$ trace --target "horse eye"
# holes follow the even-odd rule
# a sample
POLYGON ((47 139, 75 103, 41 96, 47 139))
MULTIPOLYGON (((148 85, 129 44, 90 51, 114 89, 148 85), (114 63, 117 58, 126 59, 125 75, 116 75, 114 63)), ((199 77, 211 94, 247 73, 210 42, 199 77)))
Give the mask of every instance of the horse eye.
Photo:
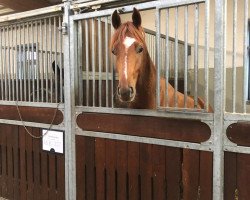
POLYGON ((117 53, 116 49, 114 47, 111 52, 112 52, 112 54, 116 55, 117 53))
POLYGON ((143 51, 143 47, 139 45, 139 46, 136 47, 136 51, 137 53, 141 53, 143 51))

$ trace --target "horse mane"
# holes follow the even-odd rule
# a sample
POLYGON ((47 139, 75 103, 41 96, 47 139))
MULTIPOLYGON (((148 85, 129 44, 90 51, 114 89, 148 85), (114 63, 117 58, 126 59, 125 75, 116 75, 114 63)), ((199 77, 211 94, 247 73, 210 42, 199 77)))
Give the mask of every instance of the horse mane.
POLYGON ((111 43, 111 49, 115 46, 120 42, 121 42, 125 39, 126 35, 126 34, 130 33, 136 40, 143 44, 144 48, 146 48, 146 43, 144 38, 145 34, 145 33, 142 27, 135 27, 133 23, 131 22, 128 22, 121 24, 119 28, 117 29, 112 38, 111 43))

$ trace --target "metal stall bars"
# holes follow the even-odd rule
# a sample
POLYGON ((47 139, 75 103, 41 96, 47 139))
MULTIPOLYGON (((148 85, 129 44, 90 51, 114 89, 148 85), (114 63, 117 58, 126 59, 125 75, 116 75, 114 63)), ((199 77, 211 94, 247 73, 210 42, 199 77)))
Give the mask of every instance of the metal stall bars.
MULTIPOLYGON (((83 87, 78 86, 79 99, 83 99, 77 104, 89 107, 98 107, 102 109, 112 106, 114 99, 117 96, 111 91, 115 88, 112 87, 112 78, 116 79, 113 73, 112 65, 113 65, 108 48, 109 38, 111 30, 111 25, 107 23, 109 15, 105 15, 93 16, 90 17, 82 18, 78 26, 83 27, 83 32, 85 36, 81 39, 84 45, 82 48, 78 48, 78 55, 83 55, 83 79, 82 83, 84 90, 79 89, 83 87), (101 34, 104 31, 105 37, 101 34), (100 51, 101 48, 104 51, 100 51), (104 75, 106 72, 106 78, 104 75), (96 52, 98 52, 98 57, 96 52), (104 84, 106 88, 103 87, 104 84)), ((165 68, 162 66, 173 66, 174 71, 175 99, 175 109, 178 109, 176 105, 177 104, 178 76, 182 63, 185 67, 181 69, 186 72, 184 77, 185 83, 184 97, 186 106, 188 90, 187 86, 188 84, 187 78, 188 66, 188 41, 181 43, 176 36, 174 43, 174 62, 172 62, 172 56, 165 48, 172 48, 172 41, 169 42, 170 37, 166 40, 160 37, 158 46, 164 52, 159 58, 159 73, 165 72, 165 77, 169 70, 169 67, 165 68), (183 47, 185 56, 178 55, 180 51, 180 45, 186 46, 186 51, 183 47), (163 45, 164 41, 170 43, 169 45, 163 45), (181 64, 177 62, 181 60, 181 64)), ((195 103, 197 107, 198 95, 198 51, 198 40, 194 42, 196 43, 195 53, 195 74, 196 80, 194 85, 196 89, 194 95, 195 103)), ((208 111, 208 62, 204 63, 206 81, 204 99, 204 110, 208 111)), ((146 40, 151 48, 149 53, 151 54, 157 50, 154 45, 156 36, 148 37, 147 30, 146 31, 146 40)), ((178 37, 178 21, 176 21, 176 35, 178 37)), ((197 19, 195 27, 197 37, 198 24, 197 19)), ((204 29, 206 41, 208 40, 208 34, 204 29)), ((208 30, 208 20, 206 20, 206 30, 208 30)), ((198 16, 198 3, 195 12, 198 16)), ((205 53, 207 62, 208 59, 208 53, 205 53)), ((152 59, 155 60, 155 55, 151 55, 152 59)), ((187 1, 193 5, 194 1, 187 1)), ((177 2, 172 5, 177 5, 181 2, 177 2)), ((188 23, 188 19, 186 17, 186 24, 188 23)), ((178 15, 176 14, 175 18, 178 19, 178 15)), ((169 77, 166 77, 166 83, 167 81, 169 77)), ((76 7, 80 8, 81 4, 76 7)), ((83 6, 87 6, 86 2, 83 6)), ((166 35, 168 35, 168 31, 166 31, 166 35)), ((198 110, 194 107, 194 111, 198 110)), ((203 2, 202 0, 197 3, 203 2)), ((209 17, 205 18, 209 20, 209 17)), ((162 77, 162 74, 158 75, 162 77)), ((169 106, 165 107, 168 109, 169 106)))
MULTIPOLYGON (((83 106, 77 106, 77 112, 87 112, 112 113, 130 115, 137 115, 152 116, 181 118, 188 119, 200 119, 204 121, 212 121, 212 113, 192 112, 198 109, 192 109, 184 108, 185 111, 192 111, 179 113, 171 112, 161 112, 154 110, 149 110, 145 111, 133 109, 118 109, 106 107, 107 102, 102 105, 100 104, 99 99, 98 93, 106 91, 104 90, 99 90, 98 85, 107 86, 111 83, 107 83, 107 78, 112 80, 112 75, 107 75, 107 70, 106 72, 101 70, 101 75, 99 74, 100 68, 104 70, 107 66, 103 67, 95 64, 99 63, 96 52, 98 53, 96 41, 98 41, 98 31, 94 33, 95 28, 98 28, 98 20, 103 18, 104 28, 108 17, 113 13, 114 9, 109 9, 98 11, 79 14, 70 17, 72 27, 70 27, 72 31, 71 44, 77 47, 77 42, 78 40, 73 30, 77 30, 78 22, 82 20, 83 32, 84 33, 83 40, 87 40, 82 43, 86 45, 85 50, 83 46, 83 68, 86 62, 86 68, 83 72, 83 77, 86 81, 84 85, 83 97, 87 100, 83 102, 83 106), (105 85, 96 81, 100 81, 105 80, 105 85), (90 55, 90 48, 91 46, 92 52, 90 55), (106 73, 103 77, 102 72, 106 73)), ((143 3, 136 6, 139 10, 156 8, 157 17, 159 14, 159 10, 182 6, 186 6, 192 4, 209 3, 209 1, 186 1, 181 0, 168 2, 162 1, 143 3)), ((203 149, 211 151, 212 147, 194 144, 188 145, 185 143, 174 141, 163 141, 167 144, 171 146, 185 147, 203 149)), ((75 47, 72 51, 72 58, 75 58, 76 60, 72 62, 71 66, 75 66, 76 62, 78 53, 75 47)), ((134 5, 123 7, 123 13, 132 12, 134 5)), ((88 131, 84 131, 79 134, 84 135, 91 136, 92 133, 88 133, 88 131)), ((175 53, 177 54, 176 46, 178 46, 178 40, 175 40, 175 53)), ((160 37, 159 30, 159 23, 156 33, 158 38, 160 37)), ((104 49, 102 56, 106 54, 108 50, 104 49)), ((176 63, 175 75, 178 71, 178 68, 176 63)), ((106 62, 110 62, 110 57, 106 58, 106 62)), ((161 62, 157 53, 158 64, 161 62)), ((159 81, 160 74, 160 70, 158 70, 158 79, 159 81)), ((156 49, 160 49, 159 44, 156 49)), ((112 73, 113 69, 108 72, 112 73)), ((106 100, 108 95, 104 95, 105 96, 106 100)), ((209 9, 207 5, 205 9, 209 9)), ((175 60, 177 60, 177 56, 175 56, 175 60)), ((156 66, 160 69, 160 65, 156 66)), ((176 88, 174 92, 178 92, 176 88)), ((113 101, 113 98, 108 100, 113 101)), ((109 96, 112 97, 113 93, 109 96)), ((159 84, 158 86, 158 92, 159 90, 159 84)), ((176 110, 180 110, 177 107, 176 110)), ((101 135, 103 133, 97 133, 101 135)))
POLYGON ((204 34, 204 65, 201 67, 204 68, 204 77, 199 78, 198 76, 199 70, 198 66, 199 54, 199 28, 199 11, 202 4, 204 5, 202 2, 195 3, 193 6, 194 26, 194 65, 190 66, 188 63, 188 35, 189 13, 192 12, 192 9, 188 9, 188 5, 184 6, 179 6, 174 8, 160 9, 156 16, 157 33, 159 33, 156 38, 156 54, 160 54, 164 50, 166 54, 166 58, 162 59, 162 57, 158 56, 157 63, 158 75, 157 98, 158 108, 169 108, 168 103, 169 105, 168 93, 166 92, 166 106, 160 105, 160 92, 161 90, 160 81, 162 65, 166 66, 165 67, 166 80, 167 85, 169 77, 170 57, 171 59, 170 50, 169 39, 166 39, 166 47, 162 47, 160 40, 161 40, 160 35, 161 25, 163 20, 166 21, 166 36, 170 37, 169 36, 169 27, 168 23, 169 17, 169 12, 172 11, 174 12, 174 25, 175 29, 174 34, 175 34, 174 51, 174 105, 176 109, 178 108, 177 101, 178 103, 177 94, 179 90, 178 85, 179 72, 180 67, 184 66, 183 72, 184 80, 184 109, 187 109, 196 111, 198 107, 198 98, 199 94, 198 89, 198 79, 204 79, 204 96, 202 97, 204 101, 203 110, 208 111, 209 110, 208 91, 209 79, 208 74, 208 63, 209 53, 208 51, 209 47, 208 40, 209 18, 209 1, 206 1, 204 6, 203 6, 205 15, 204 25, 204 29, 201 30, 204 34), (179 30, 180 25, 179 18, 179 11, 181 8, 184 13, 184 57, 184 62, 180 64, 180 48, 178 44, 179 30), (188 108, 187 105, 188 83, 193 84, 194 92, 193 96, 194 102, 194 108, 188 108), (188 68, 193 69, 194 73, 194 79, 193 83, 188 82, 188 68), (166 18, 162 19, 162 14, 165 14, 166 18), (168 48, 167 52, 164 48, 168 48), (165 59, 165 63, 163 65, 164 59, 165 59))
MULTIPOLYGON (((49 129, 64 130, 64 126, 61 119, 57 124, 45 119, 49 114, 49 118, 52 111, 59 111, 55 108, 64 109, 63 98, 59 101, 63 104, 58 105, 59 99, 51 100, 55 98, 56 88, 51 91, 45 89, 46 79, 49 86, 51 80, 46 75, 45 70, 49 71, 52 76, 52 61, 56 59, 57 64, 63 60, 63 48, 56 50, 59 43, 55 43, 56 38, 61 41, 61 32, 57 28, 62 20, 62 5, 59 5, 46 8, 0 17, 0 80, 0 91, 1 117, 0 121, 1 125, 1 154, 0 163, 6 166, 5 170, 1 170, 1 188, 7 191, 6 183, 11 182, 8 187, 8 194, 11 199, 15 194, 17 198, 25 198, 25 194, 34 192, 31 188, 35 185, 39 185, 40 192, 44 186, 46 192, 50 184, 51 193, 63 196, 64 190, 64 183, 61 181, 64 177, 64 167, 58 167, 57 165, 63 166, 63 160, 53 155, 54 159, 48 154, 44 152, 40 149, 40 140, 34 140, 35 136, 39 137, 41 133, 41 129, 49 129), (16 115, 18 107, 24 116, 30 115, 29 119, 22 120, 20 116, 16 115), (49 33, 45 30, 49 30, 49 25, 48 20, 51 20, 51 26, 56 27, 49 33), (33 131, 33 138, 28 136, 27 129, 33 131), (41 168, 46 165, 46 174, 41 168), (44 57, 53 58, 47 62, 44 57), (51 176, 51 185, 48 181, 51 176), (41 98, 47 95, 47 99, 41 98), (48 48, 52 45, 53 49, 48 48), (59 172, 55 170, 57 168, 59 172)), ((63 91, 63 78, 56 80, 53 77, 53 84, 57 81, 61 86, 60 90, 63 91)), ((63 77, 61 72, 55 72, 58 76, 63 77)), ((62 64, 59 69, 62 69, 62 64)), ((1 195, 6 195, 1 192, 1 195)), ((62 44, 60 41, 61 48, 62 44)))
POLYGON ((61 41, 62 35, 59 29, 59 24, 62 20, 62 13, 54 12, 51 14, 46 16, 32 14, 28 13, 27 17, 19 15, 13 16, 12 14, 8 19, 8 23, 4 16, 1 20, 0 28, 1 32, 1 47, 0 54, 2 55, 0 64, 1 74, 0 86, 1 96, 1 101, 7 102, 20 101, 25 102, 54 103, 63 102, 63 82, 62 69, 63 51, 61 47, 62 39, 61 41), (34 16, 33 19, 29 18, 30 15, 34 16), (12 20, 20 19, 17 21, 12 21, 12 20))
MULTIPOLYGON (((106 27, 104 35, 108 35, 109 24, 107 25, 108 18, 113 13, 114 9, 107 9, 98 11, 79 14, 70 17, 70 26, 71 40, 70 44, 74 46, 71 49, 71 58, 75 58, 71 62, 71 74, 76 75, 74 67, 77 63, 76 55, 78 55, 77 43, 78 39, 76 34, 73 33, 79 25, 79 21, 82 21, 81 26, 83 26, 83 43, 85 47, 82 48, 83 54, 83 78, 87 83, 83 84, 84 88, 83 92, 87 95, 82 94, 86 102, 81 103, 84 106, 76 106, 76 113, 86 112, 93 113, 107 113, 129 115, 154 116, 160 117, 188 119, 197 119, 206 122, 212 129, 212 136, 210 140, 205 143, 197 144, 197 143, 167 140, 144 137, 139 137, 128 135, 116 134, 100 132, 83 130, 76 126, 76 135, 89 137, 104 138, 137 142, 167 146, 209 151, 213 151, 215 149, 213 141, 214 137, 213 122, 213 114, 204 112, 192 112, 198 109, 189 109, 187 108, 181 109, 186 112, 163 112, 160 110, 151 110, 119 109, 104 107, 107 105, 112 105, 112 103, 103 103, 103 99, 101 99, 103 104, 100 104, 100 93, 112 89, 101 90, 97 87, 102 87, 104 84, 107 88, 111 84, 108 80, 112 79, 112 69, 107 73, 107 68, 111 68, 109 64, 110 59, 107 55, 108 49, 105 49, 101 57, 104 55, 105 66, 95 57, 98 52, 96 41, 100 42, 100 24, 104 23, 104 27, 106 27), (97 81, 101 81, 105 80, 105 84, 100 83, 97 81), (106 76, 103 76, 102 72, 106 72, 106 76), (84 63, 86 63, 86 68, 84 69, 84 63), (89 52, 91 48, 93 52, 89 52)), ((179 1, 153 1, 136 5, 136 8, 140 10, 149 9, 156 9, 157 28, 156 33, 156 52, 160 52, 160 14, 161 10, 176 9, 176 37, 178 30, 177 26, 178 24, 178 12, 179 7, 184 6, 185 7, 191 4, 196 4, 196 8, 195 12, 198 16, 198 4, 205 3, 206 13, 206 29, 205 33, 206 37, 206 45, 208 45, 208 36, 207 32, 209 15, 208 17, 209 1, 177 0, 179 1)), ((160 83, 159 85, 161 66, 160 53, 156 53, 155 57, 157 61, 158 74, 157 97, 159 106, 159 99, 160 83)), ((178 72, 178 37, 175 40, 175 76, 178 72)), ((122 7, 122 11, 125 13, 133 11, 134 5, 130 5, 122 7)), ((185 40, 186 51, 185 55, 187 63, 187 40, 185 40)), ((215 158, 216 166, 221 167, 220 163, 215 158)), ((104 96, 106 100, 112 96, 112 91, 108 98, 106 93, 104 96)), ((198 29, 197 20, 196 22, 196 36, 198 37, 197 29, 198 29)), ((208 70, 208 63, 206 60, 205 65, 205 69, 208 70)), ((171 110, 180 111, 177 107, 171 110)), ((107 42, 107 36, 104 40, 105 45, 107 42)), ((187 69, 185 69, 185 76, 187 76, 187 69)), ((197 91, 195 97, 198 102, 197 91)), ((213 185, 220 186, 221 191, 221 185, 215 184, 213 185)), ((216 181, 219 177, 217 176, 214 181, 216 181)), ((198 52, 197 45, 196 46, 196 52, 198 52)), ((167 60, 170 55, 166 55, 167 60)), ((175 88, 175 93, 177 93, 177 88, 175 88)), ((186 97, 187 99, 187 91, 185 91, 186 97)), ((205 101, 209 98, 205 96, 205 101)), ((205 106, 205 111, 206 111, 208 106, 205 106)), ((207 47, 206 49, 206 58, 207 56, 207 47)), ((82 7, 78 4, 78 8, 82 7)), ((188 21, 186 18, 186 26, 188 21)), ((166 34, 168 37, 168 29, 166 34)), ((195 43, 199 43, 197 39, 195 43)), ((112 97, 109 101, 113 101, 112 97)), ((204 104, 208 105, 208 101, 204 104)), ((206 85, 206 91, 208 88, 206 85)), ((208 94, 207 90, 206 95, 208 94)))
MULTIPOLYGON (((231 0, 233 1, 225 1, 224 4, 223 16, 225 18, 223 24, 224 30, 223 34, 224 42, 223 46, 224 50, 223 58, 224 64, 224 133, 225 131, 224 140, 224 150, 227 152, 250 153, 250 149, 248 147, 241 144, 236 144, 231 137, 230 140, 226 134, 228 133, 233 124, 237 124, 240 122, 250 122, 249 107, 249 101, 247 97, 249 89, 249 52, 248 48, 249 40, 249 10, 248 12, 249 4, 249 0, 246 0, 240 3, 237 1, 231 0), (232 12, 232 17, 227 20, 225 16, 228 12, 232 12), (236 33, 239 32, 244 32, 243 37, 239 37, 236 33), (232 28, 232 35, 225 30, 232 28), (241 7, 244 7, 244 12, 239 12, 241 7), (232 51, 226 50, 230 48, 230 44, 232 44, 232 51), (229 82, 230 84, 226 84, 229 82)), ((239 131, 238 138, 242 137, 242 135, 239 131)))

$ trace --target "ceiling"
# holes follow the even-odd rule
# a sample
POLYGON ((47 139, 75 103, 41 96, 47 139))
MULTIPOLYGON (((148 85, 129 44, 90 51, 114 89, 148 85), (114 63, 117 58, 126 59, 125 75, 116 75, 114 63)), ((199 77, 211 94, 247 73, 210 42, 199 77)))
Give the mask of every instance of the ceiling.
POLYGON ((6 7, 2 5, 0 5, 0 16, 8 14, 11 14, 15 12, 14 10, 6 7))
POLYGON ((36 9, 48 6, 56 5, 57 4, 62 3, 62 0, 0 0, 0 16, 8 14, 30 10, 36 9))

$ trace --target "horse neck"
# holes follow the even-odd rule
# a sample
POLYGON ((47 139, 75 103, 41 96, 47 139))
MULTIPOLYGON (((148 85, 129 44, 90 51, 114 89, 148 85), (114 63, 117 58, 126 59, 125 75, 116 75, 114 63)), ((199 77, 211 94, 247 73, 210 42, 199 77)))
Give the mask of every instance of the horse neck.
POLYGON ((138 83, 137 86, 137 91, 141 91, 140 92, 138 95, 138 102, 140 102, 140 107, 150 109, 154 109, 156 106, 155 100, 156 94, 155 87, 156 89, 156 69, 148 53, 149 52, 145 52, 145 57, 143 60, 145 61, 142 63, 142 67, 144 67, 139 77, 138 83))

